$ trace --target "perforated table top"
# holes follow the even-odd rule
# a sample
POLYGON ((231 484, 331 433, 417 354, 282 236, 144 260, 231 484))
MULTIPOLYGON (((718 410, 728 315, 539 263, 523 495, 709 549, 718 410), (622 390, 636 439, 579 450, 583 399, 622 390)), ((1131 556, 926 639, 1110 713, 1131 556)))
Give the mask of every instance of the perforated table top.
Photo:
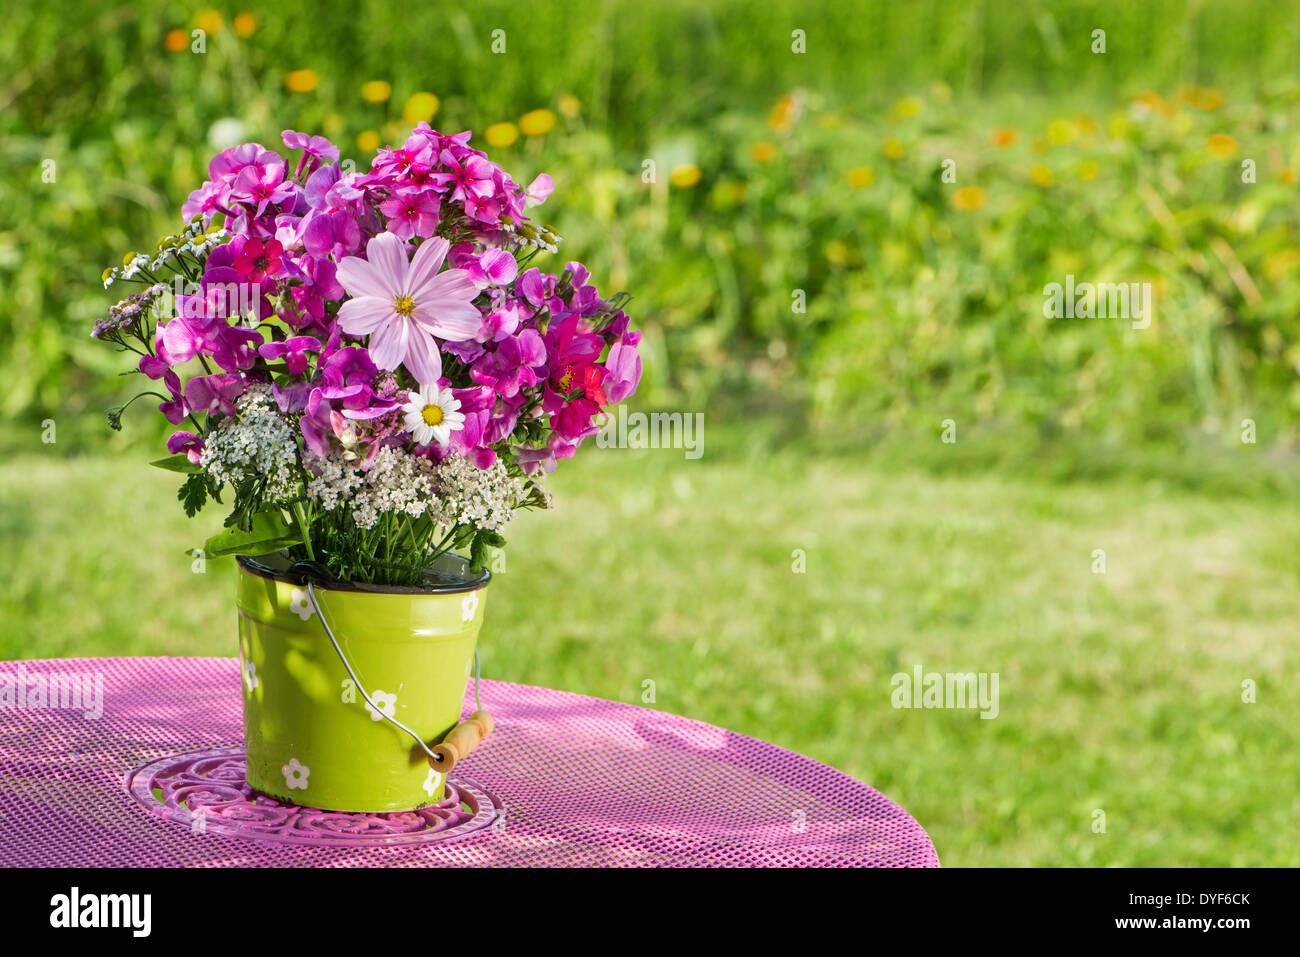
POLYGON ((370 815, 364 820, 288 806, 252 794, 242 783, 240 664, 233 658, 124 658, 0 662, 0 866, 819 866, 939 866, 933 842, 910 815, 879 792, 839 771, 777 746, 669 713, 543 688, 484 680, 480 696, 496 721, 493 734, 452 772, 449 801, 412 815, 370 815), (76 682, 53 680, 55 674, 102 682, 102 715, 95 718, 67 692, 76 682))

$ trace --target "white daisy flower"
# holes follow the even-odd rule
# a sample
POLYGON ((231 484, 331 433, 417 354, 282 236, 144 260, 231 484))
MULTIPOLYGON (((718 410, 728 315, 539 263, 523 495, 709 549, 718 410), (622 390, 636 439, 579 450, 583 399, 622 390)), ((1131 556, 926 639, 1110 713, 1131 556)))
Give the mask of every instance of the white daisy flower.
POLYGON ((463 429, 465 418, 459 410, 460 402, 454 397, 451 388, 438 389, 435 384, 410 393, 409 400, 402 408, 405 415, 404 423, 417 445, 427 445, 433 442, 443 445, 449 443, 451 432, 463 429))

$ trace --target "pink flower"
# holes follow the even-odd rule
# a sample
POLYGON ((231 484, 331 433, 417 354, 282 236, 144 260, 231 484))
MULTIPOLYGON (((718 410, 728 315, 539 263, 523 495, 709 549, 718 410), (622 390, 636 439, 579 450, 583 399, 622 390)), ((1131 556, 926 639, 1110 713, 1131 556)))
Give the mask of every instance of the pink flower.
POLYGON ((404 240, 408 240, 416 236, 425 237, 432 236, 439 221, 439 202, 436 196, 429 193, 404 192, 396 195, 380 204, 380 210, 388 220, 388 231, 404 240))
POLYGON ((194 465, 199 465, 201 460, 201 453, 204 448, 204 441, 193 433, 188 431, 177 431, 167 440, 167 448, 170 454, 186 453, 188 460, 194 465))
POLYGON ((346 257, 338 264, 337 278, 353 298, 343 304, 338 315, 340 329, 353 336, 369 335, 368 351, 379 369, 392 370, 403 364, 422 385, 435 384, 442 374, 441 354, 435 337, 457 341, 472 338, 479 330, 482 315, 472 302, 478 290, 467 272, 454 268, 438 274, 449 249, 448 241, 440 237, 424 241, 411 261, 407 259, 406 244, 393 233, 378 234, 367 246, 367 258, 346 257))

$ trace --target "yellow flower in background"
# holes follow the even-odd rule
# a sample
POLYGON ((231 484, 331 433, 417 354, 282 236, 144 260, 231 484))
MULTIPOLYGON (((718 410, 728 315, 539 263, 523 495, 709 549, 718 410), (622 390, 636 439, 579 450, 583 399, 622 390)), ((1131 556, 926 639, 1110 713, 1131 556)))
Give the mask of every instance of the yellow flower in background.
POLYGON ((342 116, 336 112, 328 112, 323 117, 321 123, 322 131, 329 136, 334 136, 341 132, 343 125, 342 116))
POLYGON ((754 144, 751 148, 750 153, 753 159, 758 162, 763 163, 769 162, 775 158, 777 151, 775 146, 769 142, 762 141, 754 144))
POLYGON ((196 26, 208 33, 216 33, 220 31, 224 25, 224 19, 220 12, 214 9, 209 8, 202 11, 197 15, 195 22, 196 26))
POLYGON ((315 90, 318 85, 319 79, 317 73, 310 69, 299 69, 286 74, 284 81, 285 87, 292 92, 305 93, 315 90))
POLYGON ((991 138, 992 145, 998 148, 1006 148, 1014 145, 1018 139, 1018 133, 1013 129, 1007 128, 1003 128, 994 131, 991 138))
POLYGON ((843 122, 843 116, 837 111, 828 111, 818 116, 818 124, 821 128, 828 129, 835 129, 840 127, 843 122))
POLYGON ((368 153, 377 150, 381 142, 380 135, 375 130, 365 130, 358 134, 356 141, 357 147, 362 151, 368 153))
POLYGON ((518 139, 519 133, 515 125, 511 122, 501 122, 489 126, 485 132, 485 137, 490 145, 496 148, 505 148, 510 146, 518 139))
POLYGON ((435 94, 425 91, 413 93, 407 100, 403 109, 403 121, 409 126, 414 126, 420 122, 430 122, 440 107, 440 100, 435 94))
POLYGON ((244 11, 237 14, 233 21, 233 27, 237 35, 242 38, 250 36, 255 32, 258 22, 257 18, 252 12, 244 11))
POLYGON ((362 98, 367 102, 377 104, 387 102, 391 96, 391 84, 382 80, 372 80, 363 84, 361 88, 362 98))
POLYGON ((1100 170, 1100 166, 1095 160, 1090 159, 1082 161, 1078 168, 1078 175, 1080 179, 1087 180, 1095 179, 1099 174, 1100 170))
POLYGON ((1295 185, 1297 181, 1297 170, 1293 167, 1285 167, 1279 173, 1279 180, 1285 185, 1295 185))
POLYGON ((557 103, 557 107, 561 114, 571 118, 575 117, 579 114, 581 106, 579 101, 576 96, 566 93, 559 97, 557 103))
POLYGON ((1136 109, 1140 111, 1150 111, 1159 108, 1162 104, 1162 99, 1157 92, 1147 90, 1139 93, 1131 97, 1131 105, 1136 109))
POLYGON ((165 43, 166 47, 169 51, 174 53, 184 51, 189 46, 190 40, 190 34, 183 30, 179 29, 174 29, 166 35, 165 43))
POLYGON ((1042 164, 1033 164, 1029 170, 1029 175, 1032 182, 1039 186, 1044 188, 1052 186, 1055 181, 1054 175, 1048 167, 1042 164))
POLYGON ((1205 111, 1213 111, 1223 104, 1223 92, 1214 87, 1206 87, 1195 84, 1181 84, 1178 91, 1178 99, 1183 103, 1194 108, 1205 111))
POLYGON ((849 248, 845 243, 837 239, 833 239, 828 242, 825 247, 825 254, 828 261, 834 265, 842 265, 848 262, 849 256, 849 248))
POLYGON ((1079 114, 1075 119, 1075 125, 1079 132, 1085 134, 1093 133, 1098 129, 1098 125, 1093 118, 1086 114, 1079 114))
POLYGON ((985 192, 982 188, 975 186, 964 186, 955 191, 952 198, 953 205, 957 210, 968 211, 977 210, 985 204, 985 192))
POLYGON ((904 148, 901 142, 895 138, 889 137, 883 143, 882 150, 885 156, 893 161, 902 158, 905 152, 904 148))
POLYGON ((1207 150, 1213 157, 1231 157, 1236 153, 1238 145, 1237 141, 1232 135, 1219 133, 1211 135, 1208 139, 1206 145, 1207 150))
POLYGON ((701 180, 701 169, 694 163, 676 166, 670 173, 670 183, 680 188, 691 188, 701 180))
POLYGON ((541 136, 549 132, 555 127, 557 120, 556 115, 550 109, 536 109, 526 113, 520 118, 519 125, 522 132, 528 136, 541 136))
POLYGON ((1059 119, 1052 121, 1049 125, 1047 135, 1049 142, 1053 145, 1064 145, 1073 141, 1076 136, 1075 126, 1064 120, 1059 119))
POLYGON ((918 98, 914 97, 905 97, 896 103, 894 109, 895 114, 899 117, 907 118, 917 116, 921 112, 922 104, 918 98))
POLYGON ((950 86, 945 82, 941 80, 933 83, 930 88, 930 93, 932 98, 939 102, 947 102, 950 100, 952 91, 950 86))
POLYGON ((1050 145, 1046 139, 1040 137, 1033 140, 1031 144, 1032 151, 1037 155, 1046 155, 1050 150, 1050 145))
POLYGON ((1109 122, 1108 133, 1111 139, 1123 139, 1129 128, 1129 122, 1128 117, 1121 113, 1116 113, 1109 122))
POLYGON ((855 167, 848 172, 848 180, 851 186, 855 188, 867 188, 874 184, 876 178, 874 170, 868 167, 855 167))

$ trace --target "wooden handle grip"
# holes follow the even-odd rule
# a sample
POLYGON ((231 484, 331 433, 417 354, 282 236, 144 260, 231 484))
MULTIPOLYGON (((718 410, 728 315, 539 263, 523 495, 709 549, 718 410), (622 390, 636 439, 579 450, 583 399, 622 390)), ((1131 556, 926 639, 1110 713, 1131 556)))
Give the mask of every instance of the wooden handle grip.
POLYGON ((435 757, 429 759, 430 766, 445 774, 451 771, 458 762, 469 755, 493 730, 493 722, 488 712, 479 710, 475 712, 447 733, 442 742, 432 748, 435 757))

